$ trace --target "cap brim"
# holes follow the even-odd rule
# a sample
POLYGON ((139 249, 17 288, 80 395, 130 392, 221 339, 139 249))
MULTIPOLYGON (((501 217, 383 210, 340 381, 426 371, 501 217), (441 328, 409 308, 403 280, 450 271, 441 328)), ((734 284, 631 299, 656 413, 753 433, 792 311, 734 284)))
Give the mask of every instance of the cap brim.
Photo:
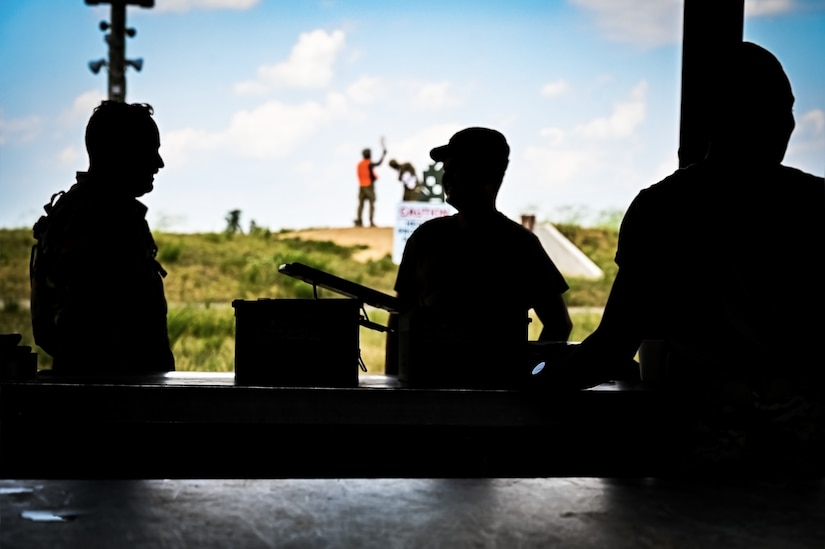
POLYGON ((449 145, 445 145, 439 147, 433 148, 430 152, 430 156, 432 160, 439 161, 443 161, 449 154, 449 145))

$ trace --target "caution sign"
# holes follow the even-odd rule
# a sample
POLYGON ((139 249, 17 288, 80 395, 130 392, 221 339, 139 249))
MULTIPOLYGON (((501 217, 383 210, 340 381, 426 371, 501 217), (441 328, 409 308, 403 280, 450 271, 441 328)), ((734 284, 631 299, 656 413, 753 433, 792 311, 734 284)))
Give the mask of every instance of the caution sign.
POLYGON ((393 245, 393 260, 394 264, 400 264, 406 242, 409 237, 419 225, 430 219, 456 214, 456 210, 451 205, 444 203, 412 202, 400 202, 397 207, 393 245))

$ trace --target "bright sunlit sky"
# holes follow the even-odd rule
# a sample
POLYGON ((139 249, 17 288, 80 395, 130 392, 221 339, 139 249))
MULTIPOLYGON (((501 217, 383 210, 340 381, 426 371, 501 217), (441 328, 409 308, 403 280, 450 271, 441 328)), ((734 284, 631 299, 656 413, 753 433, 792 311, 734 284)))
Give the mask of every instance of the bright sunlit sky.
MULTIPOLYGON (((161 154, 166 163, 152 193, 143 197, 152 229, 182 232, 221 231, 228 211, 240 209, 244 228, 251 220, 270 229, 350 226, 355 216, 357 189, 355 167, 365 146, 380 154, 380 136, 386 137, 389 158, 412 162, 420 174, 429 164, 428 151, 465 126, 480 125, 500 129, 511 143, 511 163, 499 199, 499 208, 513 219, 526 212, 554 221, 577 212, 597 217, 599 212, 624 211, 636 193, 677 168, 681 47, 682 2, 671 0, 397 0, 157 0, 154 8, 127 7, 127 25, 138 33, 127 41, 127 59, 143 59, 143 71, 127 70, 127 101, 152 103, 161 134, 161 154)), ((107 73, 92 74, 87 62, 108 56, 99 22, 110 18, 110 6, 90 7, 81 0, 1 0, 0 17, 0 227, 31 227, 52 193, 70 188, 76 172, 88 166, 82 135, 91 110, 107 95, 107 73)), ((746 0, 745 38, 771 49, 785 66, 795 90, 797 126, 785 163, 822 176, 825 168, 825 0, 746 0)), ((378 170, 376 223, 391 227, 402 190, 386 160, 378 170)))

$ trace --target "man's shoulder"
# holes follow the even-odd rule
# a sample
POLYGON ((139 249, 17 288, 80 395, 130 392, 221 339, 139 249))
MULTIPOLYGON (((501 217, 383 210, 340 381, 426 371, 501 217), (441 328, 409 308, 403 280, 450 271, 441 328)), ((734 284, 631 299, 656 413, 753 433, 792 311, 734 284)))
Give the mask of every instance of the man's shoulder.
POLYGON ((499 213, 496 218, 496 220, 500 227, 505 230, 509 230, 518 233, 533 234, 529 229, 522 224, 512 219, 504 214, 500 212, 499 213))
POLYGON ((90 202, 83 189, 76 184, 66 191, 62 191, 53 195, 50 205, 47 208, 47 217, 51 226, 75 225, 89 218, 90 210, 90 202))
POLYGON ((685 185, 692 185, 706 177, 707 171, 705 166, 700 163, 691 165, 677 169, 657 182, 640 191, 640 194, 665 194, 686 188, 685 185))
POLYGON ((451 227, 456 225, 457 219, 457 214, 453 213, 455 214, 444 215, 436 217, 429 219, 421 224, 421 228, 426 226, 429 230, 430 229, 441 227, 451 227))
POLYGON ((700 162, 676 170, 669 175, 639 192, 637 198, 661 199, 668 196, 693 195, 700 194, 705 186, 713 185, 717 189, 720 182, 730 178, 734 174, 739 179, 747 180, 757 174, 761 180, 781 185, 784 191, 790 191, 785 185, 798 185, 804 188, 811 188, 825 184, 825 179, 792 167, 781 165, 756 172, 746 169, 734 171, 716 166, 711 165, 706 162, 700 162))
POLYGON ((495 217, 488 230, 497 235, 497 239, 503 242, 509 242, 515 245, 520 243, 523 244, 531 244, 538 241, 537 235, 532 231, 520 223, 508 217, 500 212, 499 215, 495 217))
POLYGON ((136 198, 109 193, 104 190, 81 184, 75 184, 55 201, 47 218, 50 227, 57 227, 61 231, 76 234, 92 231, 103 236, 123 228, 142 224, 148 208, 136 198))
POLYGON ((451 214, 426 220, 418 226, 414 232, 419 238, 431 235, 436 235, 453 230, 457 227, 456 216, 458 214, 451 214))
POLYGON ((803 185, 821 185, 825 184, 825 178, 800 170, 800 169, 783 165, 779 165, 780 174, 786 179, 797 182, 803 185))
POLYGON ((683 211, 693 205, 705 204, 710 196, 718 189, 707 167, 702 162, 677 169, 670 174, 649 186, 640 190, 631 202, 628 212, 630 216, 638 215, 642 211, 657 210, 663 212, 683 211))
POLYGON ((822 219, 825 214, 825 178, 814 175, 792 167, 780 166, 780 175, 776 185, 777 193, 772 194, 773 203, 779 211, 776 214, 784 216, 791 222, 796 223, 800 221, 797 217, 807 217, 813 220, 822 219))

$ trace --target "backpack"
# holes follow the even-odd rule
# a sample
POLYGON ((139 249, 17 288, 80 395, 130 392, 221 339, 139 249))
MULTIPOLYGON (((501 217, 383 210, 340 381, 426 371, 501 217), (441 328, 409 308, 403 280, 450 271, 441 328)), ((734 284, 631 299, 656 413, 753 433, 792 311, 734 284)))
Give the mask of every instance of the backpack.
MULTIPOLYGON (((59 290, 52 277, 55 264, 55 255, 52 249, 55 244, 50 236, 50 230, 55 224, 55 220, 66 201, 61 199, 66 194, 64 190, 52 195, 51 200, 44 206, 45 214, 40 217, 33 227, 33 235, 35 242, 32 246, 29 267, 31 291, 31 313, 34 342, 53 357, 57 347, 56 325, 59 299, 57 299, 59 290)), ((60 232, 59 228, 55 231, 60 232)))

